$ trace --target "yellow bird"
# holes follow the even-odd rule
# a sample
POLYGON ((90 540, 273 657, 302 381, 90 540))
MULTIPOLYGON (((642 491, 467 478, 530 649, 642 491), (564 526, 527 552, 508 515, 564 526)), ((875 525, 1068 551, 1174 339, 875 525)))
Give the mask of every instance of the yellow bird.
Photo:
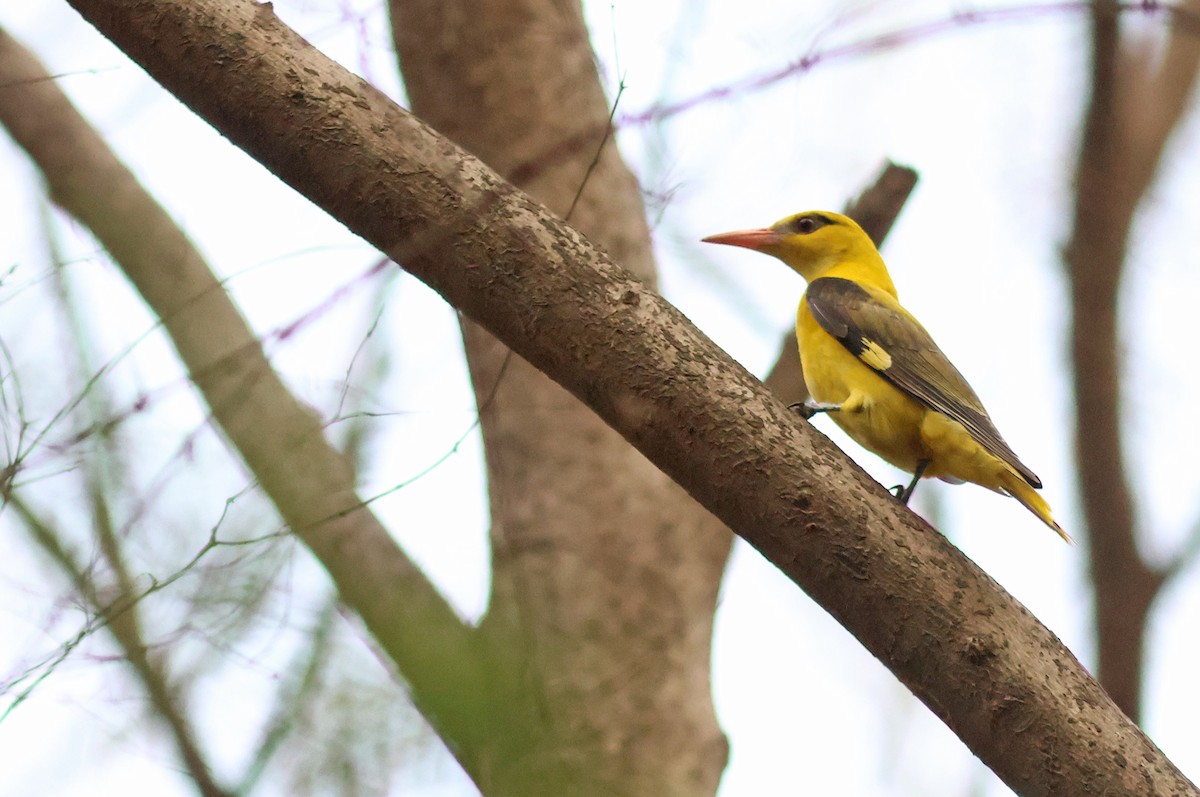
POLYGON ((913 476, 911 483, 897 489, 897 497, 906 504, 921 477, 935 477, 958 483, 969 481, 1015 498, 1069 543, 1070 538, 1052 517, 1049 505, 1034 489, 1043 486, 1037 476, 1021 462, 1001 436, 975 392, 918 321, 898 301, 896 288, 876 247, 860 226, 848 217, 831 212, 813 211, 789 216, 767 228, 737 231, 706 237, 703 241, 748 248, 777 257, 805 278, 809 285, 799 304, 796 329, 804 376, 812 398, 800 406, 806 418, 825 411, 858 443, 913 476))

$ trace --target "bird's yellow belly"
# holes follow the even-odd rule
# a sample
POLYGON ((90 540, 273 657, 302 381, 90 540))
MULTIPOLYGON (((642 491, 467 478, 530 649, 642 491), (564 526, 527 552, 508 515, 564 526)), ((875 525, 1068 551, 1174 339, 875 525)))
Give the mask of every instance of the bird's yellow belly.
POLYGON ((915 472, 919 462, 932 458, 921 437, 921 427, 927 409, 895 388, 822 331, 823 336, 830 346, 820 342, 801 345, 801 359, 806 383, 813 399, 818 402, 842 405, 844 410, 829 413, 830 417, 858 443, 892 464, 908 472, 915 472))
POLYGON ((922 462, 928 463, 923 475, 955 481, 971 481, 996 490, 1002 486, 1004 474, 1012 470, 979 445, 961 424, 913 399, 888 382, 823 330, 802 305, 797 327, 799 347, 806 384, 815 402, 842 405, 842 410, 829 413, 831 418, 858 443, 900 469, 913 473, 922 462))

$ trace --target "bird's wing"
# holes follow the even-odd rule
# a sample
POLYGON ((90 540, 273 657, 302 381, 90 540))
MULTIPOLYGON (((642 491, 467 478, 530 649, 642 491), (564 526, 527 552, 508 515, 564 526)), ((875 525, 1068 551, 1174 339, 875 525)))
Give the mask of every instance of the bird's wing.
POLYGON ((1020 461, 1003 439, 974 391, 920 323, 890 296, 876 293, 851 280, 834 277, 822 277, 811 282, 805 295, 810 311, 821 327, 864 363, 907 395, 960 423, 985 450, 1010 465, 1033 487, 1042 487, 1039 478, 1020 461))

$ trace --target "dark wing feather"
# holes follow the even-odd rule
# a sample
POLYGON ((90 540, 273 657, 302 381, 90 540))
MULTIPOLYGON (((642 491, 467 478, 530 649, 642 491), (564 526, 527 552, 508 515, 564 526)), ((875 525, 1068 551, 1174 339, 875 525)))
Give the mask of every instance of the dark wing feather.
POLYGON ((858 283, 842 278, 825 277, 813 280, 806 293, 807 305, 820 326, 852 353, 893 385, 916 400, 962 424, 976 441, 990 453, 1010 465, 1033 487, 1042 487, 1039 478, 1023 464, 1002 438, 974 391, 921 325, 897 305, 891 306, 858 283), (877 350, 885 352, 887 357, 882 363, 877 350))

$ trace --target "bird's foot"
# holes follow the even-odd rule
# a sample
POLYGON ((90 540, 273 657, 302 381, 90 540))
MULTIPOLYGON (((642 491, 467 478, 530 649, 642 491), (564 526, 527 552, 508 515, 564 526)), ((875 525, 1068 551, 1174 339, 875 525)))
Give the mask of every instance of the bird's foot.
POLYGON ((915 489, 917 479, 907 485, 899 484, 888 489, 893 493, 898 501, 902 504, 907 505, 915 489))
POLYGON ((842 409, 842 405, 833 403, 823 402, 817 402, 810 399, 802 403, 794 403, 789 405, 789 409, 796 410, 804 419, 810 419, 817 414, 837 411, 842 409))
POLYGON ((907 486, 903 485, 897 485, 890 489, 895 492, 895 496, 902 504, 907 505, 917 485, 930 463, 929 459, 918 462, 912 481, 907 486))

